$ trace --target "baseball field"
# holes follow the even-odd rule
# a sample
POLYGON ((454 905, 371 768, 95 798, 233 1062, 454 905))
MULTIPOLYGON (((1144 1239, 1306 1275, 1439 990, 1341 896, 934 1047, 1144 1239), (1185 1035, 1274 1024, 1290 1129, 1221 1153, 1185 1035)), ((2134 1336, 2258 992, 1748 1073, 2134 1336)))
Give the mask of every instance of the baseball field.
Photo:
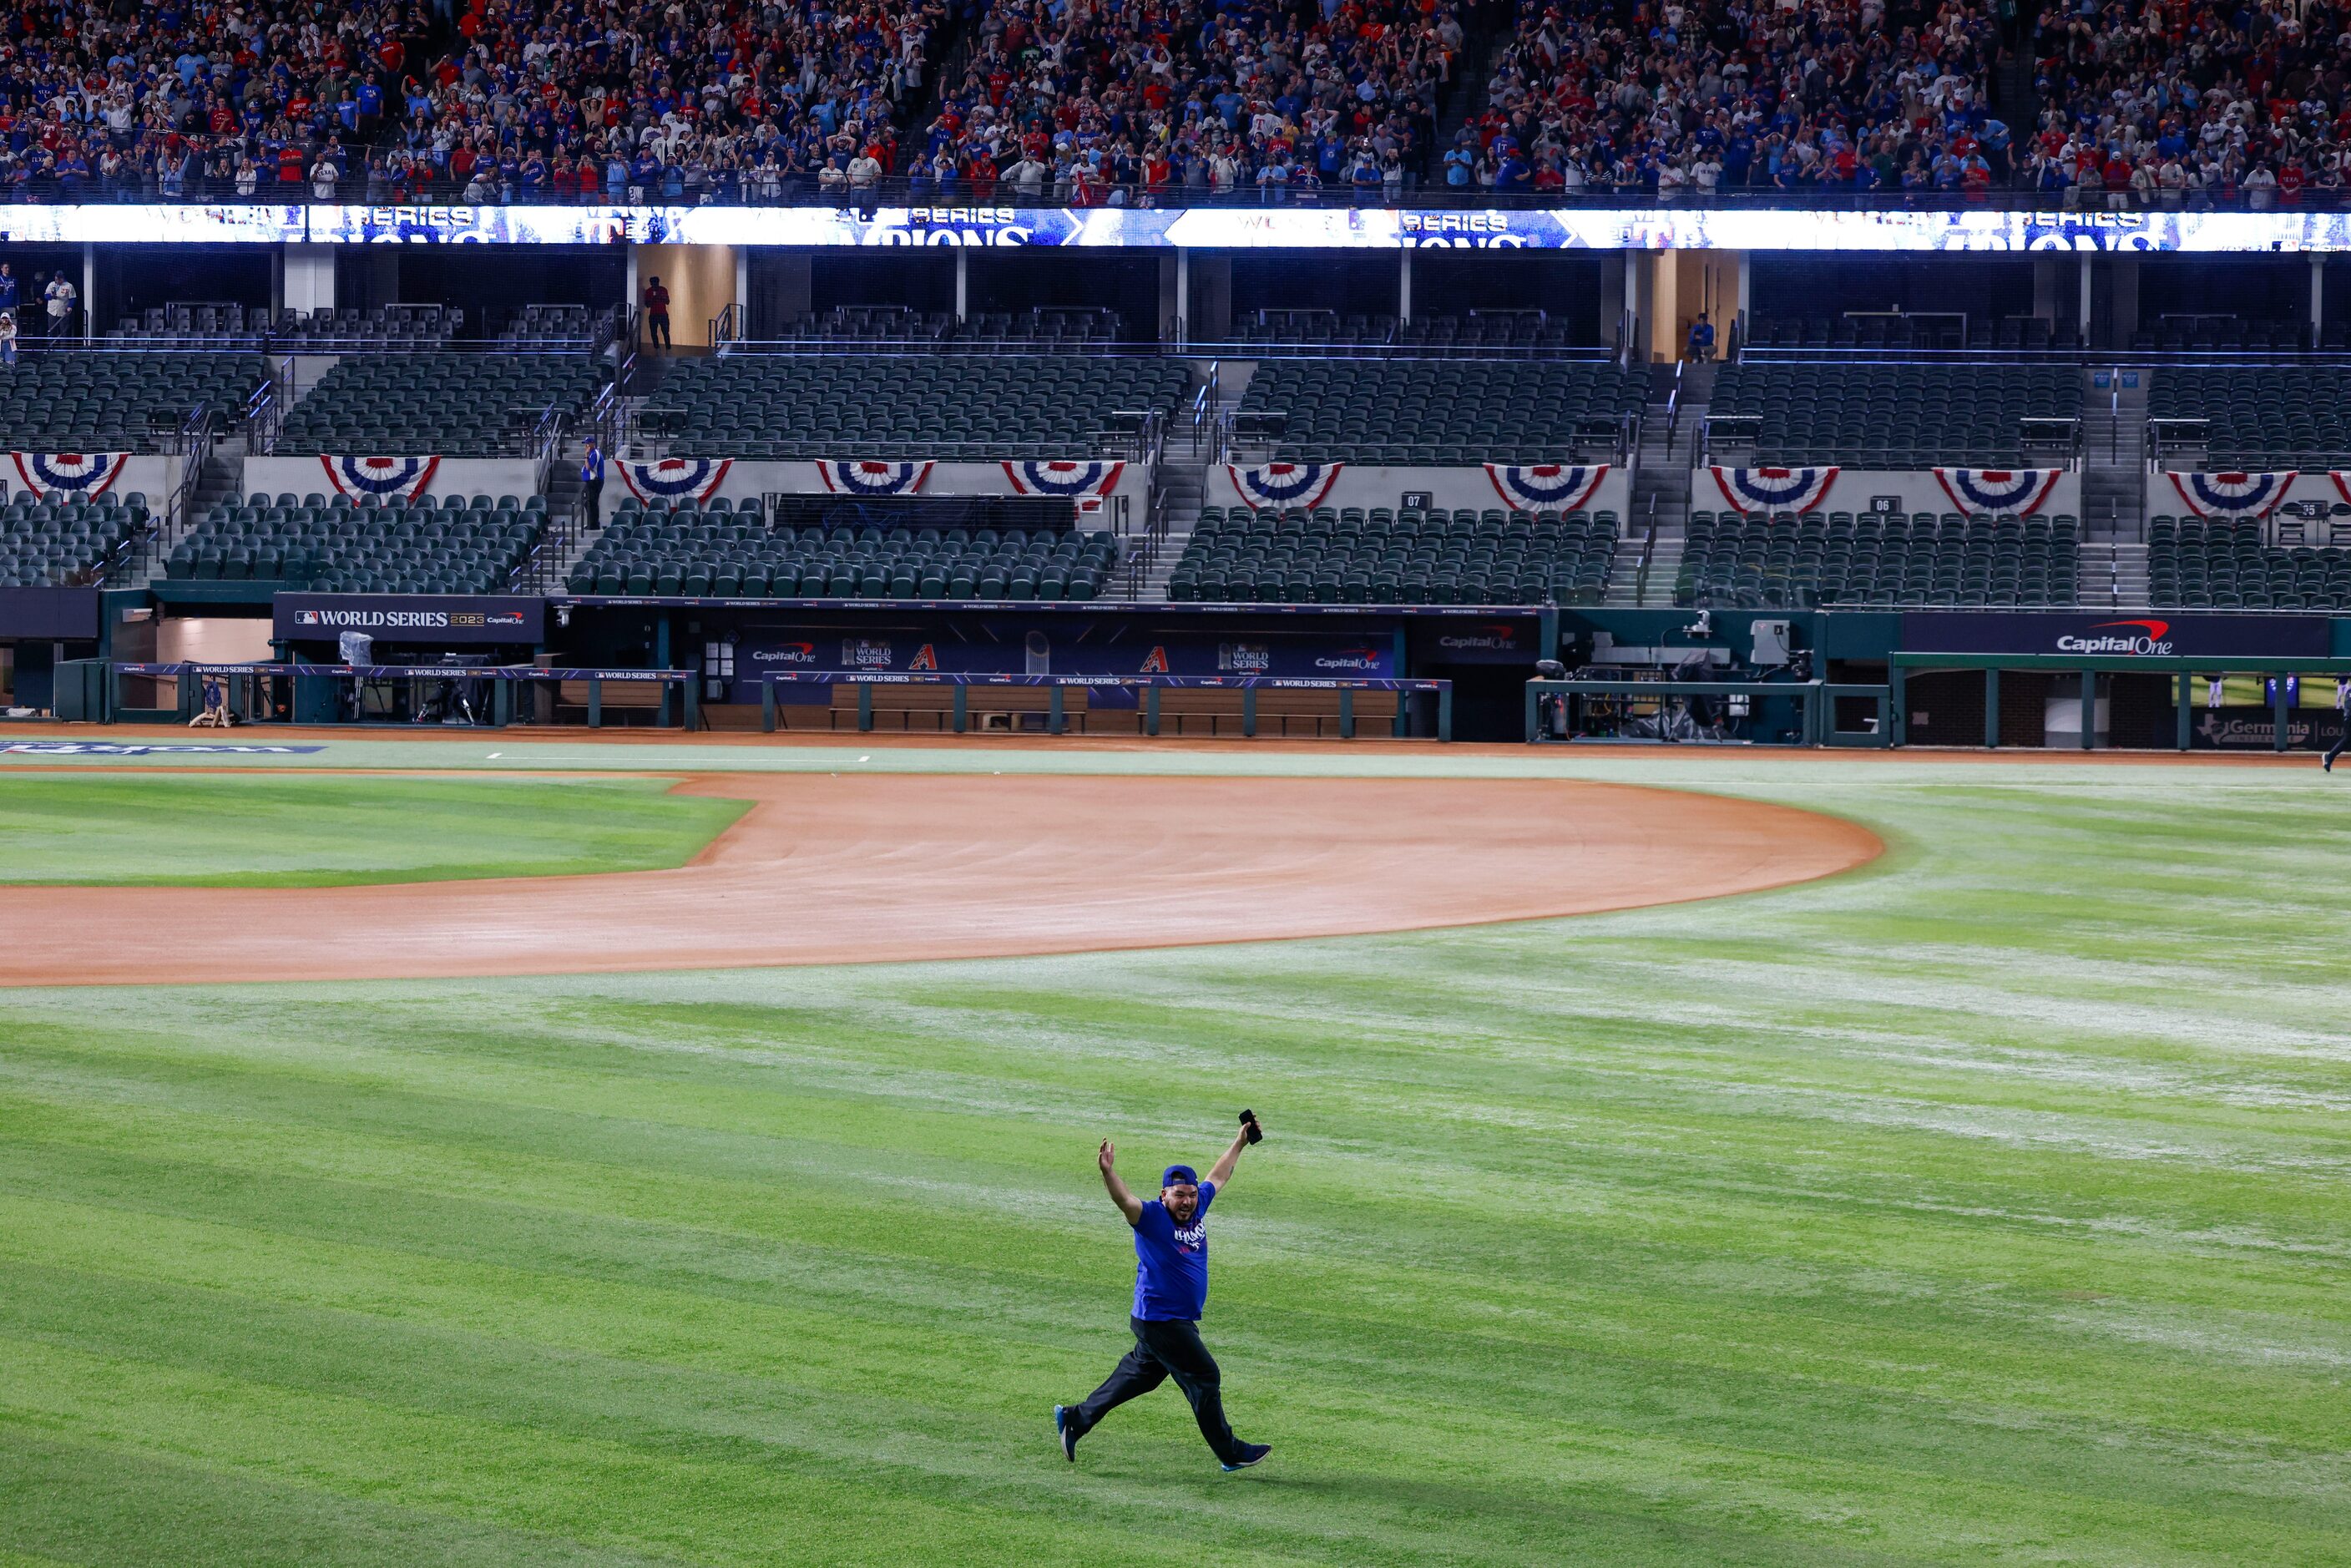
POLYGON ((0 757, 0 1565, 68 1564, 2345 1564, 2351 1552, 2351 785, 2302 767, 1415 748, 547 745, 340 739, 277 756, 0 757), (1134 1255, 1092 1165, 1105 1135, 1139 1188, 1168 1160, 1212 1160, 1247 1104, 1269 1130, 1216 1208, 1207 1338, 1240 1436, 1275 1445, 1263 1467, 1220 1474, 1172 1388, 1120 1411, 1064 1463, 1049 1422, 1123 1353, 1134 1255))

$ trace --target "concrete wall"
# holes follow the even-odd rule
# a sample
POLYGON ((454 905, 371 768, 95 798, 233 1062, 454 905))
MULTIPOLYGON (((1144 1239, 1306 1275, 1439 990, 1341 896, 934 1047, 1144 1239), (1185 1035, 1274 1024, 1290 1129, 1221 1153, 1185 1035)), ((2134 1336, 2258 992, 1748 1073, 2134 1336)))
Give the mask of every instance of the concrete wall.
MULTIPOLYGON (((1824 497, 1808 510, 1861 513, 1869 509, 1874 497, 1891 495, 1897 497, 1897 509, 1907 513, 1946 514, 1959 511, 1932 471, 1866 471, 1847 469, 1840 472, 1824 497)), ((1709 469, 1694 470, 1691 484, 1691 510, 1720 513, 1734 510, 1709 469)), ((2037 516, 2080 515, 2082 486, 2079 473, 2060 475, 2053 490, 2037 516)))
MULTIPOLYGON (((831 494, 822 477, 822 465, 813 461, 737 461, 713 494, 732 500, 758 497, 767 494, 831 494)), ((919 494, 926 496, 1008 496, 1018 494, 1000 464, 937 462, 919 494)), ((1128 462, 1110 494, 1128 497, 1137 513, 1147 505, 1151 482, 1150 465, 1128 462)), ((607 515, 629 491, 619 475, 610 473, 603 500, 607 515)))
MULTIPOLYGON (((423 494, 435 500, 451 494, 528 497, 536 492, 536 467, 532 460, 524 458, 444 458, 423 494)), ((244 492, 291 493, 298 497, 314 493, 331 498, 337 491, 320 457, 311 456, 254 456, 245 459, 244 492)))
POLYGON ((271 656, 272 619, 265 616, 169 618, 154 622, 155 662, 237 663, 267 661, 271 656))
MULTIPOLYGON (((2287 485, 2279 505, 2316 502, 2332 507, 2343 504, 2346 498, 2326 470, 2300 473, 2287 485)), ((2168 516, 2185 519, 2198 515, 2185 501, 2177 484, 2164 471, 2147 476, 2144 512, 2147 517, 2168 516)), ((2330 521, 2285 517, 2273 511, 2264 533, 2273 543, 2278 539, 2278 523, 2300 523, 2304 530, 2304 543, 2328 544, 2330 521)))
MULTIPOLYGON (((1336 507, 1400 507, 1405 492, 1428 492, 1433 506, 1442 508, 1483 510, 1509 506, 1481 466, 1452 467, 1389 466, 1348 464, 1317 505, 1336 507)), ((1610 510, 1624 517, 1629 511, 1630 470, 1613 467, 1582 509, 1589 511, 1610 510)), ((1205 504, 1227 507, 1249 504, 1225 468, 1211 468, 1206 488, 1205 504)))
MULTIPOLYGON (((134 493, 145 494, 152 509, 160 510, 177 486, 182 458, 162 455, 145 455, 130 457, 120 478, 110 487, 109 493, 125 498, 134 493)), ((13 455, 0 459, 0 497, 8 497, 29 489, 37 494, 37 486, 27 486, 13 455)))

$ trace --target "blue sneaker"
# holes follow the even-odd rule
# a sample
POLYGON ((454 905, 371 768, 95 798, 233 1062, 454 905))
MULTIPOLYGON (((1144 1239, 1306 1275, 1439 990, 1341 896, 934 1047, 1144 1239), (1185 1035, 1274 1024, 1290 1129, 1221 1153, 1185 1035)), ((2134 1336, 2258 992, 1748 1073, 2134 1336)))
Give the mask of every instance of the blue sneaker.
POLYGON ((1270 1445, 1244 1443, 1239 1445, 1238 1456, 1233 1461, 1226 1462, 1221 1466, 1224 1471, 1229 1473, 1256 1465, 1264 1459, 1270 1452, 1270 1445))
POLYGON ((1057 1405, 1053 1408, 1053 1421, 1060 1446, 1066 1458, 1073 1463, 1075 1458, 1075 1447, 1079 1435, 1071 1424, 1071 1412, 1068 1406, 1057 1405))

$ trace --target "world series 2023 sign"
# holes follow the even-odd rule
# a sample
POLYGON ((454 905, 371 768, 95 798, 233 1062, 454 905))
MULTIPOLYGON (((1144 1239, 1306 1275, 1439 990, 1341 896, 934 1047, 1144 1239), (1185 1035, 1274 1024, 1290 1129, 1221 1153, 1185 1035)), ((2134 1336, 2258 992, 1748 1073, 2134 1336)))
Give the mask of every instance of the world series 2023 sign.
POLYGON ((538 643, 544 638, 545 601, 539 598, 517 596, 384 595, 283 593, 274 599, 274 636, 283 641, 334 641, 344 632, 366 632, 382 643, 427 644, 538 643))

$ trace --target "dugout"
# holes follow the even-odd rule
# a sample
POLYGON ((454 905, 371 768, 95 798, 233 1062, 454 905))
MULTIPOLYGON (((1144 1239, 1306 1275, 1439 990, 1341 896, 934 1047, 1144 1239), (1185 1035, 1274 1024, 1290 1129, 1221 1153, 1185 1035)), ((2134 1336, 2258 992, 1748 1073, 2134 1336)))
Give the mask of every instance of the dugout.
POLYGON ((2307 614, 2249 612, 1905 612, 1886 660, 1897 743, 2067 749, 2324 749, 2343 733, 2334 705, 2336 680, 2351 677, 2351 623, 2307 614))
MULTIPOLYGON (((550 639, 559 660, 603 665, 639 664, 695 669, 704 722, 713 728, 955 733, 958 710, 967 732, 1311 738, 1435 737, 1456 724, 1450 661, 1466 663, 1510 695, 1555 630, 1542 612, 1306 605, 1257 608, 1164 604, 684 600, 580 595, 555 601, 550 639), (1465 657, 1447 641, 1489 644, 1465 657)), ((1499 716, 1482 738, 1515 738, 1515 706, 1499 716)))

